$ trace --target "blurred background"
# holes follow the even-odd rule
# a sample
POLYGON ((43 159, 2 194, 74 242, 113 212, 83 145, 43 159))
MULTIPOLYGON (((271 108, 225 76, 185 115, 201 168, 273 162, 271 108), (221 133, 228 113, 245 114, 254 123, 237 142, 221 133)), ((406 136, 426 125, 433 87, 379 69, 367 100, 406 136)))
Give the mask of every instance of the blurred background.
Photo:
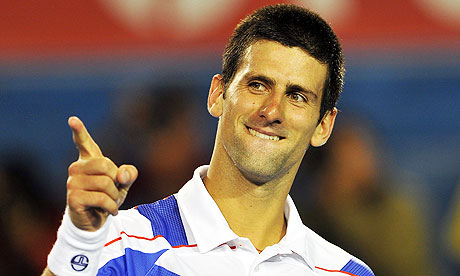
POLYGON ((460 275, 460 173, 460 0, 315 0, 281 1, 244 0, 130 0, 60 1, 52 0, 12 1, 0 0, 0 192, 2 249, 0 255, 0 271, 10 275, 37 275, 43 269, 65 206, 65 187, 68 165, 78 157, 66 120, 70 115, 79 115, 105 154, 119 164, 132 163, 139 167, 140 176, 124 204, 125 209, 143 202, 150 202, 175 192, 190 178, 195 167, 209 162, 217 121, 207 113, 206 104, 209 83, 213 74, 221 72, 221 55, 232 30, 241 18, 263 5, 284 2, 296 3, 319 12, 331 23, 343 45, 347 70, 344 90, 338 106, 340 110, 336 131, 326 146, 308 151, 291 193, 306 224, 329 240, 361 258, 373 268, 376 275, 460 275))

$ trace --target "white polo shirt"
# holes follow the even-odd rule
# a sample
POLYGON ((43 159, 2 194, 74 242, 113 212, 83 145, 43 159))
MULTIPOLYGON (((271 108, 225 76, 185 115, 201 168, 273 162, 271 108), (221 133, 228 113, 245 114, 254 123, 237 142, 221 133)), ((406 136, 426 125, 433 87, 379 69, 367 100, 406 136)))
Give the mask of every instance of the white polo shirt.
POLYGON ((208 166, 202 166, 196 170, 192 179, 184 185, 177 194, 151 204, 140 205, 136 208, 120 212, 112 220, 107 241, 100 258, 98 275, 191 275, 195 276, 275 275, 323 275, 332 276, 347 275, 370 276, 374 275, 367 265, 336 246, 323 239, 303 224, 291 198, 288 196, 285 206, 285 215, 287 222, 287 232, 279 243, 266 248, 259 254, 257 250, 247 238, 237 236, 231 229, 214 201, 205 188, 202 178, 206 175, 208 166))

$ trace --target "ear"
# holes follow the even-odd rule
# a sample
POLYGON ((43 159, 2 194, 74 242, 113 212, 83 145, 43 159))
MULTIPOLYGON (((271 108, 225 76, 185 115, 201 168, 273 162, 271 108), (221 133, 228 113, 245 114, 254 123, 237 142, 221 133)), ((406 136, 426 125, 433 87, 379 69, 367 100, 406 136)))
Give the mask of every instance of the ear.
POLYGON ((321 121, 317 126, 311 139, 310 144, 315 147, 317 147, 321 146, 325 144, 329 138, 332 132, 337 114, 338 112, 337 108, 333 107, 335 108, 331 111, 327 111, 321 121))
POLYGON ((208 99, 207 103, 208 111, 211 115, 215 117, 219 117, 222 115, 223 109, 223 91, 224 93, 223 79, 221 75, 217 74, 213 76, 210 87, 209 92, 208 99))

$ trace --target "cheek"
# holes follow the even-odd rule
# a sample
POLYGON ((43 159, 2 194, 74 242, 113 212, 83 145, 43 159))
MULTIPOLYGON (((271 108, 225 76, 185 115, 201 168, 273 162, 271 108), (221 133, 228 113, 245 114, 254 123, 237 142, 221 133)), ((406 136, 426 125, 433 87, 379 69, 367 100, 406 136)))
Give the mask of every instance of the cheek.
POLYGON ((228 103, 228 111, 234 115, 235 116, 253 116, 256 112, 259 105, 257 99, 255 99, 249 95, 249 96, 243 93, 238 96, 232 97, 228 103))
POLYGON ((314 114, 307 114, 307 112, 303 112, 299 113, 295 113, 295 114, 291 116, 291 120, 286 123, 291 123, 291 126, 301 133, 303 136, 307 136, 311 137, 311 136, 314 132, 317 126, 315 118, 316 117, 312 115, 314 114))
POLYGON ((242 102, 239 98, 235 97, 230 97, 225 100, 224 105, 224 110, 221 120, 222 118, 222 123, 224 124, 227 129, 233 128, 237 126, 241 116, 244 116, 245 112, 244 100, 242 102))

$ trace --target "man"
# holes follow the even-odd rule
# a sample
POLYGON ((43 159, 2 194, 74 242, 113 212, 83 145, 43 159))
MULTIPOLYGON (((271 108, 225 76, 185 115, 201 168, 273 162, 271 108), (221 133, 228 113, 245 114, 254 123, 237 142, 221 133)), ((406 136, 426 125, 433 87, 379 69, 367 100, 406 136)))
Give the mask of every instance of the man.
POLYGON ((339 248, 327 242, 303 225, 293 203, 288 194, 300 163, 309 145, 322 146, 331 134, 337 112, 335 107, 342 85, 344 68, 340 44, 332 30, 319 16, 302 8, 290 5, 277 5, 263 8, 250 15, 237 26, 224 54, 222 75, 217 74, 212 78, 207 105, 211 115, 219 118, 215 145, 210 164, 197 169, 192 179, 176 194, 160 201, 118 213, 118 209, 137 175, 135 167, 127 165, 117 167, 103 155, 78 118, 72 117, 68 120, 81 156, 69 168, 67 207, 55 246, 50 254, 44 275, 62 274, 69 275, 210 275, 333 275, 341 274, 366 276, 374 274, 365 264, 339 248))

